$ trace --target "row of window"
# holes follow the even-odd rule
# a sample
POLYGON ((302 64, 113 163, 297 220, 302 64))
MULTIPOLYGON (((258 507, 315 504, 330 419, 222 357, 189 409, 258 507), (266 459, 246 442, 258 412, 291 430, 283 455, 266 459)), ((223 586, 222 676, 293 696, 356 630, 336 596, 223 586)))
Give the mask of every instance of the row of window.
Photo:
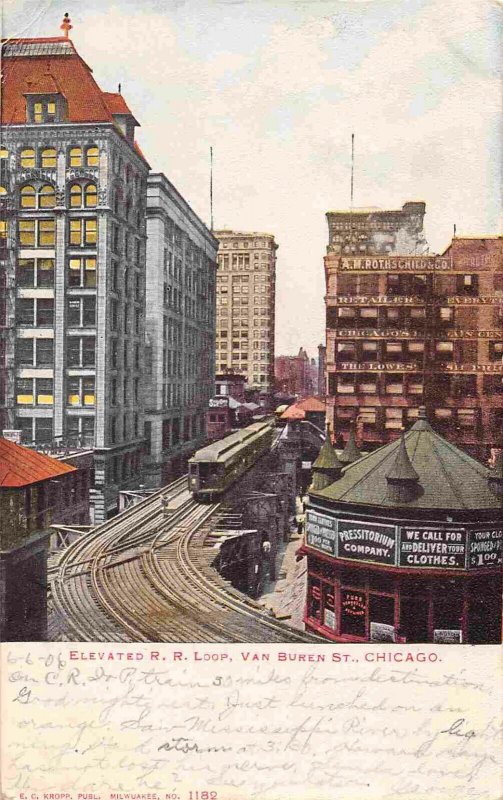
MULTIPOLYGON (((364 426, 381 430, 401 430, 408 427, 418 419, 419 408, 407 408, 363 406, 356 409, 349 407, 339 407, 335 409, 335 426, 336 432, 347 430, 353 423, 355 419, 364 426)), ((458 408, 438 407, 433 410, 433 421, 436 429, 450 427, 465 429, 470 428, 475 430, 481 423, 481 410, 477 408, 458 408)), ((493 409, 491 413, 492 424, 503 423, 503 409, 493 409)))
MULTIPOLYGON (((478 311, 476 307, 472 308, 447 306, 429 309, 427 314, 425 307, 364 307, 341 306, 327 308, 326 319, 328 329, 337 329, 351 327, 364 327, 400 326, 407 331, 413 328, 422 328, 425 323, 433 327, 451 327, 456 321, 456 327, 469 329, 478 325, 478 311)), ((494 326, 500 326, 503 321, 503 305, 494 307, 492 315, 494 326)), ((484 308, 485 315, 488 309, 484 308)))
MULTIPOLYGON (((56 243, 56 224, 54 219, 25 219, 19 221, 19 240, 20 246, 25 248, 34 247, 49 247, 54 248, 56 243)), ((97 242, 97 218, 76 218, 68 221, 68 241, 70 246, 81 247, 95 247, 97 242)))
MULTIPOLYGON (((339 375, 330 374, 328 382, 329 395, 366 394, 390 394, 405 395, 414 394, 419 395, 423 393, 423 379, 421 374, 386 373, 381 375, 374 373, 352 373, 339 375)), ((476 397, 478 392, 476 375, 459 375, 451 376, 443 374, 435 375, 434 385, 435 394, 441 397, 461 398, 466 396, 476 397)), ((484 394, 498 394, 503 393, 503 376, 499 375, 483 376, 482 388, 484 394)))
MULTIPOLYGON (((341 273, 330 277, 330 293, 341 295, 360 295, 358 296, 385 294, 391 296, 450 296, 454 295, 469 296, 477 296, 480 288, 480 279, 478 274, 471 273, 461 274, 441 274, 429 275, 419 274, 389 273, 385 275, 357 273, 359 274, 341 273)), ((495 290, 503 291, 503 274, 493 276, 495 290)))
MULTIPOLYGON (((50 184, 41 185, 37 190, 32 184, 27 184, 20 189, 20 207, 23 209, 49 209, 56 207, 56 189, 50 184)), ((68 192, 69 204, 71 208, 95 208, 97 205, 98 195, 96 183, 89 182, 84 184, 80 183, 74 183, 70 185, 68 192)))
MULTIPOLYGON (((54 402, 53 383, 53 378, 16 378, 16 405, 41 406, 52 406, 54 402)), ((71 406, 95 406, 95 377, 73 377, 66 380, 66 405, 71 406)))
MULTIPOLYGON (((53 147, 46 147, 37 151, 33 148, 25 148, 20 151, 19 158, 19 165, 23 168, 40 168, 54 169, 57 165, 57 150, 53 147)), ((79 147, 70 147, 67 156, 67 166, 72 167, 95 167, 99 166, 99 148, 93 144, 85 148, 79 147)), ((6 159, 9 155, 7 149, 4 147, 0 149, 0 159, 6 159)))
MULTIPOLYGON (((23 287, 37 288, 54 286, 54 275, 55 263, 54 259, 36 258, 38 259, 19 259, 16 274, 16 282, 18 286, 23 287)), ((96 287, 96 258, 92 257, 84 258, 69 258, 68 263, 68 287, 92 288, 96 287)))
MULTIPOLYGON (((477 340, 447 341, 438 341, 426 343, 418 341, 389 341, 362 340, 337 342, 335 346, 335 357, 336 363, 356 362, 377 362, 390 360, 399 362, 422 361, 425 350, 428 357, 438 363, 455 361, 465 362, 476 361, 478 353, 478 344, 477 340)), ((483 340, 488 343, 488 357, 490 361, 502 360, 503 354, 503 341, 483 340)))
MULTIPOLYGON (((16 418, 15 426, 17 430, 21 430, 22 444, 43 444, 50 443, 53 439, 53 417, 41 417, 21 416, 16 418)), ((65 443, 71 446, 92 446, 94 442, 94 427, 95 423, 94 416, 88 416, 68 415, 65 420, 65 443)))

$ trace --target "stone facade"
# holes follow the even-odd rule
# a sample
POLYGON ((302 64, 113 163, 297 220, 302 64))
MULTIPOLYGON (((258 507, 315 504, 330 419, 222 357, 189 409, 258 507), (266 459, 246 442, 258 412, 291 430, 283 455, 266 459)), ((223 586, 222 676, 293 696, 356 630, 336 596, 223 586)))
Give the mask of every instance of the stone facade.
POLYGON ((100 522, 115 509, 119 490, 138 484, 143 443, 143 411, 142 382, 145 299, 146 183, 148 165, 133 141, 136 121, 120 96, 103 94, 68 40, 36 40, 37 46, 49 48, 47 59, 26 55, 32 44, 17 39, 5 52, 6 84, 17 82, 19 71, 31 68, 35 87, 38 80, 45 94, 36 96, 35 117, 27 95, 25 122, 2 124, 2 181, 12 212, 7 217, 5 275, 8 297, 3 318, 11 333, 4 337, 3 427, 23 430, 23 441, 35 445, 55 440, 94 448, 94 522, 100 522), (94 123, 77 121, 83 114, 80 103, 93 103, 94 123), (84 97, 73 97, 83 67, 82 81, 92 80, 84 97), (47 117, 37 118, 37 105, 52 111, 47 117), (66 86, 64 78, 75 70, 73 86, 66 86))
POLYGON ((215 278, 218 242, 166 177, 161 174, 151 174, 148 179, 147 202, 147 274, 146 319, 147 350, 145 384, 146 411, 145 434, 147 449, 144 461, 144 479, 149 486, 163 486, 185 470, 188 457, 202 444, 206 436, 205 418, 209 400, 214 391, 215 309, 215 278))
POLYGON ((217 292, 217 320, 216 361, 217 371, 232 371, 245 376, 248 387, 272 394, 274 387, 275 286, 277 244, 273 235, 264 233, 248 233, 222 230, 214 232, 220 243, 218 259, 217 292))

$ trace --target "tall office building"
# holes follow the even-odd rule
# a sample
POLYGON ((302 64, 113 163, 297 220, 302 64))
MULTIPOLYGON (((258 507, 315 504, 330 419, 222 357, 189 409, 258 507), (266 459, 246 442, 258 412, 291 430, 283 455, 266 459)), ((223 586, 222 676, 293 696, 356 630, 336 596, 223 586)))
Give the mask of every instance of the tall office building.
POLYGON ((215 311, 216 262, 218 242, 176 189, 163 174, 151 174, 148 179, 147 198, 147 261, 146 324, 147 344, 145 370, 145 434, 147 449, 144 461, 144 481, 151 486, 164 485, 185 470, 188 457, 198 448, 206 437, 205 422, 209 400, 214 395, 215 311))
POLYGON ((138 123, 120 93, 102 92, 68 36, 40 39, 16 39, 5 42, 2 49, 3 73, 1 121, 0 256, 2 261, 1 280, 6 294, 0 307, 2 342, 0 349, 2 428, 21 429, 24 442, 37 445, 57 442, 94 447, 94 521, 101 521, 116 508, 118 490, 138 484, 143 442, 142 382, 145 300, 145 224, 147 163, 135 142, 135 129, 138 123))
POLYGON ((277 246, 273 235, 265 233, 250 233, 222 230, 214 232, 220 244, 218 258, 216 307, 217 311, 216 363, 217 372, 233 372, 245 376, 248 387, 270 394, 274 389, 275 284, 277 246))
POLYGON ((434 429, 479 458, 487 458, 492 448, 502 447, 503 419, 503 237, 455 238, 442 256, 424 255, 341 255, 329 246, 325 262, 326 285, 327 385, 327 418, 336 434, 347 438, 351 424, 355 422, 359 443, 368 448, 390 441, 417 419, 420 406, 425 405, 434 429))

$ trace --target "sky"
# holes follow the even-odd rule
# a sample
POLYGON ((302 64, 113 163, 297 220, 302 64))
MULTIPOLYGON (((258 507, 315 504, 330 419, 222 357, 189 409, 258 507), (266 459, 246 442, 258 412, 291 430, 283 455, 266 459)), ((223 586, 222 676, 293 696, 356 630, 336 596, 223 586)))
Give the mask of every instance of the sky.
POLYGON ((350 207, 351 134, 355 134, 355 206, 398 208, 411 199, 426 202, 425 233, 432 253, 444 251, 456 223, 458 236, 500 233, 501 211, 501 36, 503 6, 495 0, 246 0, 65 0, 3 0, 3 36, 55 36, 66 10, 73 20, 72 40, 103 90, 115 91, 121 82, 123 95, 141 124, 137 138, 154 172, 164 172, 205 222, 209 223, 209 147, 214 147, 214 228, 271 232, 279 245, 277 265, 276 354, 294 354, 303 345, 312 357, 324 339, 324 256, 328 239, 326 211, 350 207))

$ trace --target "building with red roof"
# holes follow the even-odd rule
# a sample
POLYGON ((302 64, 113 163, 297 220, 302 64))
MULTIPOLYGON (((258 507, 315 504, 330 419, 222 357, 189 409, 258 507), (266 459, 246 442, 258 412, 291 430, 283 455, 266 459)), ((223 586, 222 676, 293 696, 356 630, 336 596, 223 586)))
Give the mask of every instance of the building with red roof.
MULTIPOLYGON (((142 390, 144 355, 147 163, 135 140, 136 119, 120 92, 103 91, 70 39, 66 35, 39 39, 23 38, 5 40, 2 49, 2 83, 0 167, 0 286, 5 287, 0 305, 0 429, 20 430, 23 442, 37 446, 57 440, 73 446, 94 447, 94 521, 101 521, 116 509, 118 492, 139 484, 144 431, 144 406, 142 390)), ((70 21, 66 17, 62 27, 67 35, 70 21)))
POLYGON ((315 396, 302 399, 296 402, 291 405, 281 414, 280 419, 285 422, 300 420, 298 421, 306 420, 318 426, 323 430, 325 426, 325 403, 315 396))
POLYGON ((56 523, 70 526, 88 523, 89 495, 89 465, 80 463, 84 454, 74 460, 78 466, 25 447, 0 436, 0 641, 45 639, 47 623, 47 554, 52 525, 56 523))

